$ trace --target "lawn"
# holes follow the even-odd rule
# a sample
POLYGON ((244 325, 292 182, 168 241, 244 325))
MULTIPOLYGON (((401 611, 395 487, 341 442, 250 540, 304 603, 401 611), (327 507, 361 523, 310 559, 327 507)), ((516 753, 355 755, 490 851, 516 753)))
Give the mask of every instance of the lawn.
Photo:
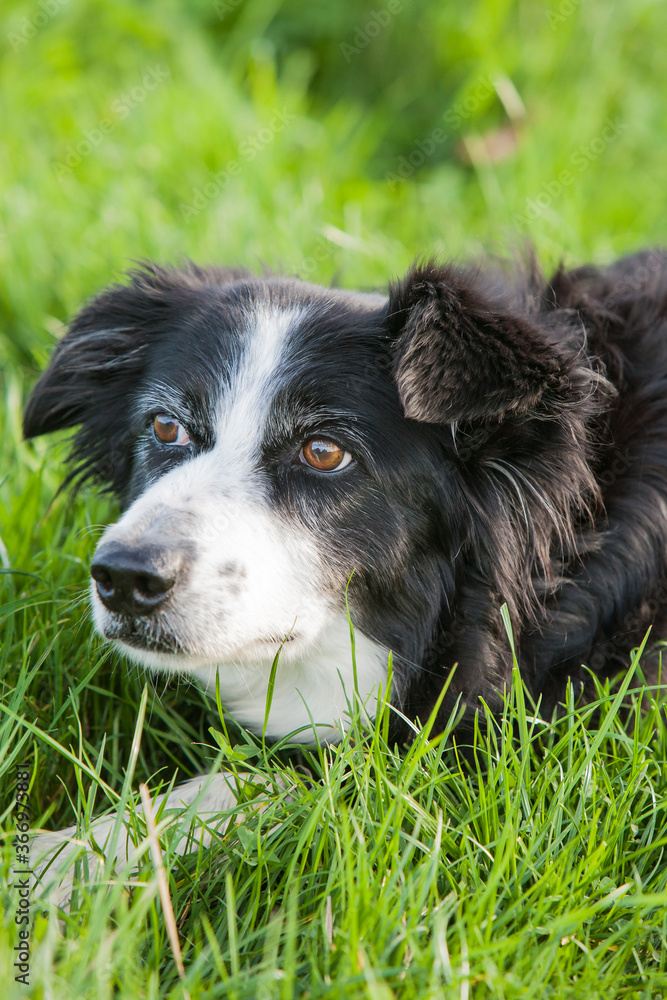
MULTIPOLYGON (((21 442, 21 404, 69 318, 86 298, 139 258, 223 263, 271 269, 350 287, 383 288, 418 256, 465 257, 485 252, 510 254, 532 242, 547 269, 559 262, 605 261, 641 246, 665 244, 667 135, 664 65, 667 7, 654 0, 525 0, 407 0, 307 5, 279 0, 5 0, 0 16, 2 135, 0 147, 0 600, 0 822, 5 835, 1 878, 0 979, 9 998, 357 998, 665 998, 667 992, 667 726, 657 696, 599 690, 599 704, 582 709, 570 698, 558 721, 537 720, 517 681, 504 711, 465 753, 452 736, 421 732, 409 748, 387 746, 384 711, 373 725, 351 704, 352 727, 339 746, 296 757, 225 728, 218 711, 194 687, 156 682, 121 661, 93 635, 86 607, 87 567, 100 530, 116 513, 114 503, 87 486, 76 496, 59 492, 66 452, 64 441, 21 442), (238 770, 245 808, 212 847, 169 865, 169 885, 186 972, 181 982, 165 927, 153 863, 146 855, 136 883, 82 887, 67 914, 32 906, 29 986, 14 981, 19 889, 10 887, 17 763, 29 765, 31 823, 54 830, 110 808, 117 798, 207 770, 215 763, 238 770)), ((186 816, 165 831, 163 850, 187 823, 186 816)), ((641 688, 640 664, 627 682, 641 688)))

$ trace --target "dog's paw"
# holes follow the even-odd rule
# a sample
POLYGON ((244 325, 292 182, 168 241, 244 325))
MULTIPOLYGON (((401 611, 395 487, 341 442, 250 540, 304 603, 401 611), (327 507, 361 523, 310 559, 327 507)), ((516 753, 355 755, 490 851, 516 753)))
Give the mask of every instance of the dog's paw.
MULTIPOLYGON (((35 884, 35 898, 43 905, 50 903, 65 909, 69 906, 76 876, 78 884, 87 885, 106 879, 132 881, 136 876, 139 859, 146 853, 148 846, 142 805, 138 804, 132 811, 126 810, 119 824, 117 814, 98 818, 82 829, 74 826, 59 831, 39 833, 33 838, 31 853, 35 884)), ((159 814, 158 835, 170 833, 170 850, 172 854, 183 855, 199 848, 209 846, 213 837, 225 831, 238 804, 237 786, 234 777, 227 772, 195 777, 178 786, 170 793, 156 796, 153 802, 153 814, 159 814)))

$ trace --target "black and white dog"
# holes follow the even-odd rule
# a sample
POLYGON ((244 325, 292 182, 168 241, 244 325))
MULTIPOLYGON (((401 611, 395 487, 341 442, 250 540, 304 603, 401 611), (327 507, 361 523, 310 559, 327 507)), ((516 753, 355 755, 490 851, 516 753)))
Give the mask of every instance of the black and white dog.
MULTIPOLYGON (((74 320, 26 406, 26 437, 74 426, 72 479, 96 478, 122 498, 126 511, 104 535, 93 558, 91 593, 97 629, 130 658, 153 669, 192 676, 212 691, 218 679, 223 704, 244 727, 262 732, 271 665, 283 643, 266 733, 310 742, 339 735, 353 684, 368 705, 387 678, 388 653, 393 652, 392 691, 398 739, 409 732, 401 718, 426 720, 454 663, 458 665, 440 713, 445 720, 458 697, 465 707, 462 724, 469 727, 481 702, 498 707, 513 662, 500 611, 507 604, 523 679, 544 713, 551 713, 572 677, 583 698, 591 694, 591 672, 604 679, 628 665, 629 653, 652 624, 654 640, 666 635, 667 596, 667 253, 638 254, 606 269, 582 268, 543 279, 533 264, 510 276, 501 269, 417 266, 385 296, 327 289, 293 280, 221 269, 143 267, 90 302, 74 320), (356 632, 356 671, 351 658, 345 593, 356 632)), ((207 793, 207 808, 215 808, 222 784, 207 793)), ((649 654, 643 669, 657 672, 658 654, 649 654)), ((193 799, 191 787, 173 801, 193 799)))

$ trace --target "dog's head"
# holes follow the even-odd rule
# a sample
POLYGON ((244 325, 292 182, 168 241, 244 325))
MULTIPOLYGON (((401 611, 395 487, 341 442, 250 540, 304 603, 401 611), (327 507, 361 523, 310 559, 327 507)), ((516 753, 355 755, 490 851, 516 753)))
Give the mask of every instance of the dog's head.
POLYGON ((91 568, 91 594, 97 628, 129 656, 151 667, 193 675, 213 688, 218 674, 223 704, 245 725, 261 731, 271 665, 282 643, 268 732, 277 736, 304 725, 303 739, 314 738, 310 722, 336 727, 355 682, 365 699, 385 680, 389 648, 401 657, 394 679, 397 700, 454 598, 454 557, 472 544, 483 496, 473 482, 481 467, 476 445, 461 459, 451 428, 528 421, 529 414, 561 424, 575 390, 571 364, 530 321, 480 297, 472 279, 450 269, 418 269, 386 297, 329 290, 291 280, 216 270, 165 270, 150 265, 94 299, 75 319, 27 404, 24 430, 28 437, 75 425, 73 479, 97 478, 123 500, 125 512, 100 540, 91 568), (345 591, 357 630, 356 665, 352 666, 345 591))

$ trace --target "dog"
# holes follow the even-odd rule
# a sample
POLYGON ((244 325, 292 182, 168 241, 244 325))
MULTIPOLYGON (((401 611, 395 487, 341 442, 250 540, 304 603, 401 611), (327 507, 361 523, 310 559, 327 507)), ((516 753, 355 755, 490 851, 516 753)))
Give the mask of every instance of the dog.
MULTIPOLYGON (((627 671, 631 651, 652 626, 652 642, 642 665, 647 682, 657 684, 667 605, 667 253, 647 250, 604 268, 560 269, 547 281, 532 259, 518 267, 420 263, 384 294, 352 292, 232 269, 143 265, 88 303, 74 319, 26 404, 24 430, 27 438, 74 426, 69 483, 95 480, 122 500, 123 516, 104 533, 91 564, 91 599, 96 629, 130 659, 149 669, 198 680, 250 732, 307 743, 340 739, 353 691, 370 710, 387 684, 394 712, 392 739, 404 740, 435 711, 436 729, 458 708, 460 732, 471 731, 482 704, 499 711, 516 656, 525 686, 545 718, 556 709, 570 680, 581 699, 595 697, 595 684, 627 671), (511 620, 513 648, 503 621, 503 607, 511 620), (350 620, 355 629, 355 656, 350 651, 350 620)), ((168 806, 198 804, 208 815, 233 803, 234 791, 224 773, 172 790, 168 806)), ((45 836, 44 853, 73 836, 73 830, 45 836)))

